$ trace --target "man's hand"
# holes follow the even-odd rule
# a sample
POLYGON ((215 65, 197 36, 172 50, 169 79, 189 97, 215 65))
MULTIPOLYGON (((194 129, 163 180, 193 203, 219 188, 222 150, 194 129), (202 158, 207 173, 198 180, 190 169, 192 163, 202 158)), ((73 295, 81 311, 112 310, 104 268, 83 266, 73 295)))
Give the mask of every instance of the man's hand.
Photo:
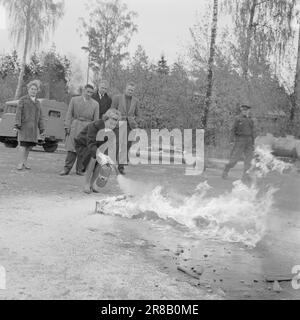
POLYGON ((104 155, 103 158, 104 164, 107 164, 114 165, 114 163, 110 157, 106 155, 104 155))
POLYGON ((21 130, 21 126, 17 125, 15 125, 13 129, 14 131, 18 131, 21 130))
POLYGON ((114 161, 108 156, 107 157, 108 164, 113 165, 115 165, 114 161))
POLYGON ((46 137, 45 131, 42 131, 40 134, 41 139, 44 140, 45 140, 45 135, 46 137))
POLYGON ((114 163, 110 157, 100 152, 97 152, 97 159, 98 163, 102 166, 107 164, 114 165, 114 163))
POLYGON ((132 129, 134 129, 138 128, 138 125, 136 121, 135 117, 128 117, 128 121, 132 129))

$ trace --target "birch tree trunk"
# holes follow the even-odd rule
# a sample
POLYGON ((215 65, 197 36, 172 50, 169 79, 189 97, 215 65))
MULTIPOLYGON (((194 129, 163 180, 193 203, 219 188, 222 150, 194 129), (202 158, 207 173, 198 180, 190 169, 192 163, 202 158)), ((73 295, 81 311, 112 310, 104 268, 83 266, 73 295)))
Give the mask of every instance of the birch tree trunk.
POLYGON ((26 30, 25 37, 24 48, 21 67, 20 73, 18 79, 17 90, 16 88, 15 98, 16 100, 20 98, 22 94, 23 78, 24 78, 26 62, 28 51, 29 42, 30 32, 30 15, 27 15, 26 26, 25 25, 26 30))
POLYGON ((290 120, 291 124, 295 121, 299 120, 300 114, 300 25, 298 22, 298 43, 297 58, 297 62, 295 75, 294 88, 294 97, 291 110, 290 116, 290 120))
POLYGON ((250 14, 249 23, 247 27, 247 34, 246 39, 245 50, 243 56, 243 64, 242 66, 243 76, 246 80, 248 78, 249 64, 250 51, 252 39, 253 25, 254 17, 257 4, 257 0, 252 0, 252 6, 251 4, 250 14))
POLYGON ((215 56, 216 46, 217 29, 218 19, 218 0, 214 0, 213 13, 213 17, 211 30, 211 34, 210 53, 208 64, 207 84, 206 91, 205 104, 203 117, 202 120, 202 124, 204 129, 206 129, 207 128, 208 116, 211 105, 211 101, 213 84, 213 69, 215 56))

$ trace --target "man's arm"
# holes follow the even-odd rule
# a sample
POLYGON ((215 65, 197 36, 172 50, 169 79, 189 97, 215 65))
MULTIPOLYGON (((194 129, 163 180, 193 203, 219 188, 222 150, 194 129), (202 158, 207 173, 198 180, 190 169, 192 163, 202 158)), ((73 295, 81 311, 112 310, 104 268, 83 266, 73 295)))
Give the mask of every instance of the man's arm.
POLYGON ((112 106, 112 101, 111 97, 108 96, 107 103, 107 107, 109 110, 112 106))
POLYGON ((134 113, 134 121, 136 125, 136 128, 138 128, 140 124, 140 119, 141 121, 140 117, 139 102, 137 99, 136 103, 136 107, 134 113))
POLYGON ((97 101, 95 101, 95 109, 94 114, 93 121, 95 121, 99 120, 99 113, 100 115, 99 107, 99 103, 98 105, 97 101))
POLYGON ((90 151, 92 158, 95 158, 96 160, 96 155, 97 147, 96 138, 98 130, 97 125, 96 127, 95 122, 88 124, 87 137, 87 144, 88 148, 90 151))
POLYGON ((134 114, 136 118, 137 121, 137 117, 138 118, 140 113, 139 112, 139 102, 137 99, 136 104, 136 106, 134 114))
POLYGON ((70 102, 68 110, 66 115, 65 124, 65 129, 67 133, 68 134, 69 134, 71 127, 72 122, 74 117, 74 98, 72 98, 70 102))
POLYGON ((98 133, 101 129, 105 129, 105 127, 103 123, 103 120, 99 119, 101 120, 98 120, 89 124, 88 126, 87 135, 87 145, 90 151, 93 158, 96 158, 96 154, 98 147, 98 141, 96 140, 97 138, 98 133))
POLYGON ((235 118, 233 126, 231 130, 230 139, 230 143, 233 143, 235 141, 236 133, 236 129, 238 121, 238 120, 239 119, 235 118))

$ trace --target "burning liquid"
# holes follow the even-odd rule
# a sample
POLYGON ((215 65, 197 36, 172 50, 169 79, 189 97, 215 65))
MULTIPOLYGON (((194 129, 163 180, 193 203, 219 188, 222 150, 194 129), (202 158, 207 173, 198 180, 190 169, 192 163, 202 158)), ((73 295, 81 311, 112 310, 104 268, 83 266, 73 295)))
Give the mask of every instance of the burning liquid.
MULTIPOLYGON (((255 183, 248 187, 240 181, 235 181, 232 191, 217 197, 211 197, 207 196, 207 192, 211 187, 205 182, 198 185, 192 196, 184 197, 175 194, 169 195, 165 195, 162 186, 150 186, 144 183, 134 181, 123 176, 118 176, 118 182, 122 191, 131 197, 124 198, 119 201, 116 197, 105 199, 102 204, 102 210, 111 214, 131 218, 138 216, 142 213, 147 214, 155 215, 158 219, 167 220, 171 219, 179 224, 186 226, 192 231, 199 233, 205 237, 210 238, 233 242, 240 242, 253 247, 264 237, 267 215, 272 212, 273 201, 273 197, 277 189, 270 187, 262 193, 257 187, 255 183)), ((255 158, 250 172, 254 182, 258 178, 264 177, 271 171, 277 171, 282 172, 291 166, 276 159, 272 155, 269 149, 263 148, 257 148, 255 158)))

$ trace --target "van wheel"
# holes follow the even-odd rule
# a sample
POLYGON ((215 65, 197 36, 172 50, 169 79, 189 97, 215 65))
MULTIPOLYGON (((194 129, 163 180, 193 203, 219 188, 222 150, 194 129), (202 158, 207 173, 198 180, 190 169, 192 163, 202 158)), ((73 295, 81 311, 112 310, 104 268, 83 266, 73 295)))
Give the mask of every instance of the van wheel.
POLYGON ((58 144, 56 143, 52 144, 44 144, 43 147, 44 151, 48 153, 53 153, 57 150, 58 146, 58 144))
POLYGON ((8 141, 10 142, 6 142, 4 143, 7 148, 16 148, 18 146, 18 142, 16 141, 8 141))

